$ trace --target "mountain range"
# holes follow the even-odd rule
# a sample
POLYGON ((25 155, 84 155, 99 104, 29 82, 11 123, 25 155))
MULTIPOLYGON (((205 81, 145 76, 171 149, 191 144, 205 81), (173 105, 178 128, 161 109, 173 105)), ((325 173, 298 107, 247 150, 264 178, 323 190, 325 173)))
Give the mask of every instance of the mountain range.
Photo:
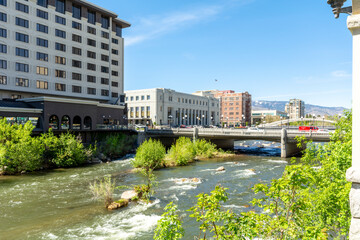
MULTIPOLYGON (((309 104, 305 104, 305 114, 315 114, 316 116, 321 115, 319 116, 330 115, 334 115, 343 114, 343 110, 349 110, 343 107, 327 107, 309 104)), ((253 101, 252 104, 252 110, 263 110, 267 109, 268 110, 272 110, 285 111, 285 105, 289 102, 287 101, 273 101, 259 100, 257 101, 253 101)))

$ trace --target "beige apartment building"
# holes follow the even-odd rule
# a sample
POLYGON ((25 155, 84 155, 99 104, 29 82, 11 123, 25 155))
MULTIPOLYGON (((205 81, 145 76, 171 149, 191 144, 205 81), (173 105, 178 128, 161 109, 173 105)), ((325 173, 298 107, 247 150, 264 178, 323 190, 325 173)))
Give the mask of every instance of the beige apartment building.
POLYGON ((287 103, 285 107, 285 111, 290 119, 294 119, 298 118, 305 117, 305 102, 299 99, 290 99, 289 103, 287 103))

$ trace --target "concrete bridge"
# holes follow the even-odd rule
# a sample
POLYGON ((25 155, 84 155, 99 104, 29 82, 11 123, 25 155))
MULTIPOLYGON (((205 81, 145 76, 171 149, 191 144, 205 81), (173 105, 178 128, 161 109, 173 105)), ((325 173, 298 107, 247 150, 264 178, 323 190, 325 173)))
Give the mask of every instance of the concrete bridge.
POLYGON ((281 157, 285 158, 290 157, 300 152, 305 149, 305 145, 300 148, 297 147, 297 143, 296 136, 304 136, 307 140, 311 140, 315 142, 326 142, 330 141, 330 133, 306 132, 301 132, 297 130, 279 129, 267 129, 256 131, 249 131, 245 129, 230 129, 222 128, 224 129, 194 128, 190 129, 174 128, 169 129, 155 129, 147 130, 143 132, 139 132, 139 139, 140 143, 146 139, 151 138, 161 140, 165 146, 170 146, 178 137, 182 136, 189 137, 193 139, 197 139, 199 138, 208 140, 216 144, 219 148, 228 149, 234 149, 234 141, 239 140, 261 140, 279 142, 281 143, 281 157))
MULTIPOLYGON (((286 119, 278 121, 265 124, 260 124, 260 126, 269 127, 274 126, 278 126, 285 125, 289 123, 296 122, 311 122, 326 123, 330 123, 334 125, 335 125, 336 121, 319 118, 297 118, 295 119, 286 119)), ((317 124, 318 126, 322 124, 317 124)))

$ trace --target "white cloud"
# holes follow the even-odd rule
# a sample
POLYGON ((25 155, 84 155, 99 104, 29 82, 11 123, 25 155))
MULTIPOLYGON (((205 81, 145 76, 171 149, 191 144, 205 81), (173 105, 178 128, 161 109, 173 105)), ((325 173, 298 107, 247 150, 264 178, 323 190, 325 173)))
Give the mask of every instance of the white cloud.
POLYGON ((344 78, 351 77, 352 75, 346 71, 340 70, 336 71, 333 71, 331 74, 331 76, 338 78, 344 78))
POLYGON ((134 24, 132 28, 133 28, 134 35, 127 36, 125 40, 125 46, 129 46, 140 43, 146 40, 155 38, 177 29, 186 25, 192 25, 198 22, 206 20, 212 17, 218 15, 222 11, 223 7, 219 6, 208 6, 203 8, 194 9, 184 12, 176 12, 168 14, 161 16, 149 16, 151 17, 141 19, 139 24, 134 24))

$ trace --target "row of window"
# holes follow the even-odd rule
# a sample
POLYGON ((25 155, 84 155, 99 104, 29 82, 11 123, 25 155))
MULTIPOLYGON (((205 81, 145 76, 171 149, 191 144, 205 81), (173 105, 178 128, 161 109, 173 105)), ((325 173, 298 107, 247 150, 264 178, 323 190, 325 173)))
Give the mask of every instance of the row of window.
MULTIPOLYGON (((29 72, 29 64, 20 63, 16 62, 15 65, 15 70, 18 71, 25 72, 29 72)), ((28 57, 29 53, 27 49, 17 48, 16 49, 16 54, 17 56, 28 57)), ((37 70, 37 74, 46 75, 48 75, 48 68, 46 67, 40 67, 38 65, 37 70), (39 68, 42 69, 46 69, 43 74, 38 71, 39 68)), ((55 70, 55 77, 66 78, 66 71, 60 70, 55 70)), ((72 60, 72 67, 81 68, 82 68, 82 62, 77 60, 72 60)), ((89 70, 96 71, 96 66, 95 64, 87 63, 87 69, 89 70)), ((7 61, 5 60, 0 60, 1 65, 0 66, 1 69, 7 69, 7 61)), ((109 67, 101 66, 100 72, 104 73, 109 73, 109 67)), ((61 57, 57 57, 55 58, 57 63, 64 63, 65 59, 65 58, 61 57)), ((113 76, 117 76, 119 75, 118 71, 111 71, 111 75, 113 76)), ((0 45, 0 50, 6 52, 6 48, 1 47, 1 43, 0 45)), ((44 56, 42 53, 39 53, 38 57, 46 57, 48 56, 44 56)))
MULTIPOLYGON (((126 97, 126 101, 129 101, 130 98, 130 101, 134 101, 134 96, 129 96, 131 97, 126 97)), ((150 100, 150 95, 146 95, 146 100, 150 100)), ((142 94, 141 99, 141 100, 145 100, 145 96, 143 95, 142 94)), ((140 98, 141 97, 137 96, 135 98, 137 102, 140 98)))
MULTIPOLYGON (((81 20, 82 16, 83 16, 82 11, 82 7, 76 4, 72 4, 72 17, 81 20)), ((55 11, 61 13, 65 14, 66 8, 66 0, 56 0, 55 5, 55 11)), ((87 14, 88 23, 96 25, 96 12, 88 9, 87 14)), ((19 2, 16 2, 16 10, 29 14, 29 6, 19 2)), ((101 27, 105 29, 109 29, 110 23, 109 17, 101 15, 101 27)), ((43 18, 48 19, 48 13, 42 10, 37 9, 37 16, 43 18)), ((37 5, 47 8, 48 6, 48 0, 37 0, 37 5)), ((116 24, 115 31, 117 36, 122 37, 122 27, 116 24)), ((56 22, 60 24, 66 25, 66 19, 57 15, 56 22)), ((73 22, 73 27, 77 29, 81 30, 81 23, 73 22)), ((0 5, 7 6, 7 0, 0 0, 0 5)), ((107 37, 108 39, 108 34, 107 37)))
MULTIPOLYGON (((30 85, 30 80, 25 78, 16 78, 15 81, 15 85, 21 87, 29 87, 30 85)), ((49 89, 49 85, 48 81, 36 80, 36 88, 41 89, 49 89)), ((61 91, 65 92, 66 90, 67 85, 62 83, 55 83, 55 91, 61 91)), ((82 93, 82 88, 81 86, 71 85, 72 92, 75 93, 82 93)), ((7 76, 0 75, 0 84, 3 85, 8 85, 7 76)), ((96 95, 96 88, 92 88, 88 87, 86 92, 90 95, 96 95)), ((103 89, 101 89, 101 96, 109 96, 109 90, 103 89)), ((118 97, 118 93, 112 91, 111 96, 111 97, 116 98, 118 97)))
MULTIPOLYGON (((17 32, 15 34, 15 39, 22 42, 29 43, 29 35, 17 32)), ((41 38, 37 37, 36 42, 37 46, 39 46, 47 48, 49 47, 49 41, 46 39, 41 38)), ((55 49, 61 51, 66 52, 66 45, 58 42, 55 42, 55 49)), ((58 37, 62 38, 66 38, 66 32, 58 29, 55 29, 55 35, 58 37)), ((42 32, 46 32, 47 34, 48 28, 48 27, 44 25, 41 24, 37 24, 37 30, 42 32)), ((74 34, 72 34, 72 40, 75 42, 82 43, 82 37, 78 35, 74 34)), ((0 29, 0 37, 7 38, 8 34, 7 33, 7 29, 1 28, 0 29)), ((89 46, 96 47, 96 41, 93 39, 87 38, 87 43, 89 46)), ((109 44, 105 43, 101 43, 101 49, 109 51, 109 44)), ((119 51, 117 49, 113 49, 112 48, 111 53, 115 55, 119 55, 119 51)), ((87 55, 92 58, 96 58, 97 57, 90 54, 87 55)), ((93 53, 90 51, 88 51, 88 53, 93 53)))

